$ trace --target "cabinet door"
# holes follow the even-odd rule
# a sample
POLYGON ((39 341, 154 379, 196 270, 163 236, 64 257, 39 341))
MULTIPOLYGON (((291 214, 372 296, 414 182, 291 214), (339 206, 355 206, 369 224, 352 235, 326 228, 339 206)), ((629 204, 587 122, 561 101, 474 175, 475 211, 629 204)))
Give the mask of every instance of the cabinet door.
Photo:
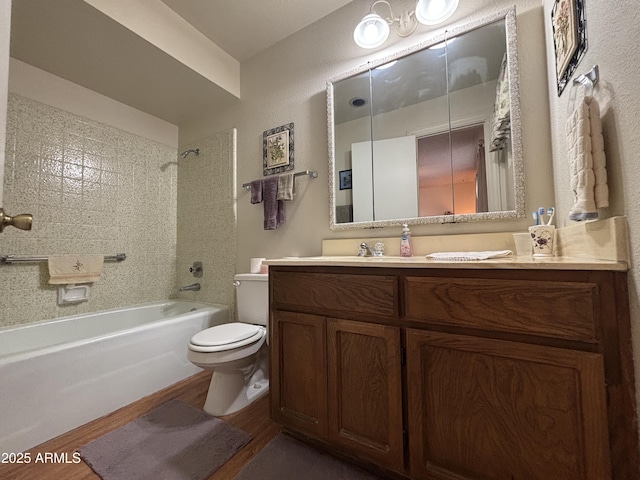
POLYGON ((329 437, 333 444, 345 448, 349 453, 398 471, 403 469, 402 403, 400 343, 400 330, 396 327, 337 319, 327 319, 328 367, 329 437))
POLYGON ((320 439, 327 439, 327 412, 326 391, 327 387, 326 340, 326 317, 306 314, 277 311, 272 312, 271 370, 270 379, 270 402, 272 418, 282 424, 298 431, 320 439))
POLYGON ((610 469, 603 358, 599 354, 498 340, 407 329, 408 420, 410 451, 410 467, 413 477, 433 479, 528 479, 599 480, 611 478, 610 469))

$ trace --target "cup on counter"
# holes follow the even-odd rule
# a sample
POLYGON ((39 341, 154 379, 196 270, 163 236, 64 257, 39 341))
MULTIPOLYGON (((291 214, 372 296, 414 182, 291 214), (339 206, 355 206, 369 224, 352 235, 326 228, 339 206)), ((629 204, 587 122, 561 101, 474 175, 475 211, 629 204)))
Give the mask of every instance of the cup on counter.
MULTIPOLYGON (((265 273, 267 272, 262 272, 263 268, 262 262, 267 259, 265 258, 251 258, 250 261, 250 273, 258 274, 259 273, 265 273)), ((264 265, 264 269, 268 268, 266 267, 268 266, 264 265)))
POLYGON ((520 233, 514 233, 513 236, 515 247, 517 257, 518 256, 532 256, 532 238, 530 233, 524 232, 520 233))
POLYGON ((529 231, 532 244, 533 252, 533 257, 549 257, 554 255, 554 245, 555 225, 538 225, 529 227, 529 231))

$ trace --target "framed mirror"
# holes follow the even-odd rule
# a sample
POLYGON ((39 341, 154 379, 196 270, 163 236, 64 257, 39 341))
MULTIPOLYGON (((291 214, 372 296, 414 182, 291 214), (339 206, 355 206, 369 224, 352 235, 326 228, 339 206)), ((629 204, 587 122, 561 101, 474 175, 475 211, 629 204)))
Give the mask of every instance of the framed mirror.
POLYGON ((350 71, 327 82, 329 165, 330 228, 335 229, 360 228, 409 224, 449 223, 524 217, 524 180, 521 138, 515 12, 513 8, 455 29, 405 50, 350 71))

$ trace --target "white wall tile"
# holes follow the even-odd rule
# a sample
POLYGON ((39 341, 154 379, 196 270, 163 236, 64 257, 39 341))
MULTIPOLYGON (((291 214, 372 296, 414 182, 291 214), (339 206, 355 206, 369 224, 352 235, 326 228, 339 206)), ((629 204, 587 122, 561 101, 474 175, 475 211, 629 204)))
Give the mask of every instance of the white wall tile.
POLYGON ((26 323, 62 316, 166 299, 175 294, 176 221, 177 179, 175 173, 159 168, 165 164, 176 161, 176 149, 14 94, 9 94, 6 156, 8 160, 4 185, 4 209, 12 214, 31 213, 35 216, 31 232, 7 228, 0 239, 0 253, 17 255, 100 254, 110 255, 123 252, 128 256, 125 262, 105 264, 101 280, 93 285, 89 301, 78 305, 60 307, 56 306, 57 288, 48 284, 47 264, 18 264, 1 267, 0 290, 11 293, 0 300, 0 326, 26 323))

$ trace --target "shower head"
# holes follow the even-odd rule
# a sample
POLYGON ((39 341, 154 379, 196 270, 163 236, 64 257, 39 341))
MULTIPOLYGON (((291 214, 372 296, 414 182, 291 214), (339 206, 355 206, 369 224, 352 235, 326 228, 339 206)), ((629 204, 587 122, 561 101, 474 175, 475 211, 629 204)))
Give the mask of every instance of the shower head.
POLYGON ((194 156, 199 156, 200 151, 199 148, 195 148, 197 149, 190 149, 185 151, 180 154, 183 159, 187 157, 190 153, 194 153, 196 155, 194 156))

